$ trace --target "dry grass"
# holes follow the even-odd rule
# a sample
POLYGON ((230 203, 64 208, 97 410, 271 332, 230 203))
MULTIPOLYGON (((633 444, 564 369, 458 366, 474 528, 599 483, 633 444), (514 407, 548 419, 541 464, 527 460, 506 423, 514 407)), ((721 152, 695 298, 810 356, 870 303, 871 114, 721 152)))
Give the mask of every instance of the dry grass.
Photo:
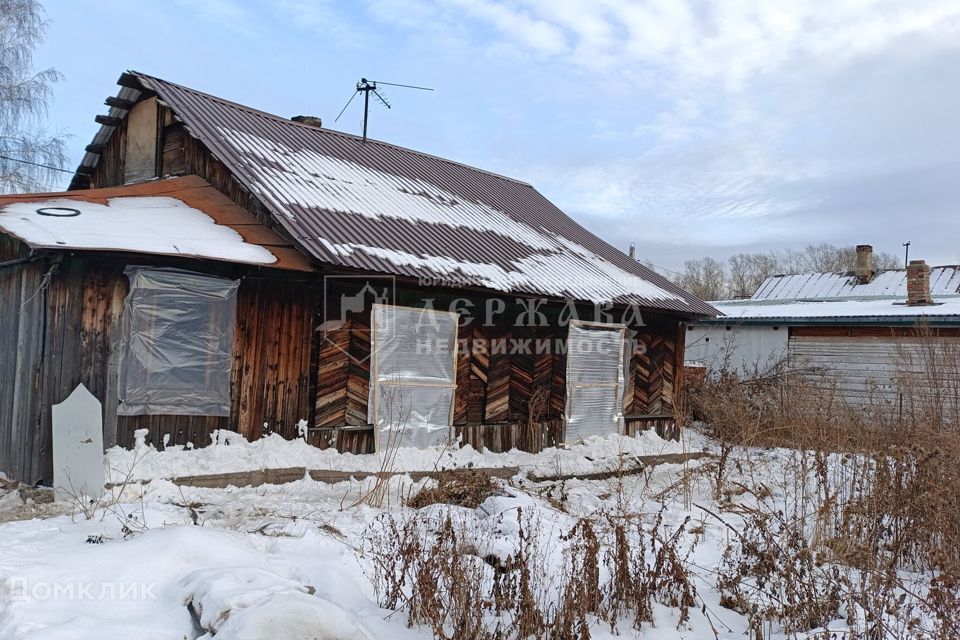
POLYGON ((435 483, 429 484, 407 500, 407 506, 415 509, 419 509, 432 504, 448 504, 470 508, 476 508, 491 495, 498 490, 489 473, 481 470, 459 469, 457 470, 444 470, 440 472, 435 483))
POLYGON ((429 629, 435 638, 450 640, 587 640, 597 625, 604 625, 614 632, 651 625, 655 603, 678 609, 681 626, 699 603, 688 559, 693 547, 686 520, 671 530, 664 524, 661 512, 650 521, 610 511, 576 519, 559 539, 539 535, 551 527, 517 509, 515 551, 505 555, 481 551, 486 547, 484 536, 456 517, 456 511, 440 515, 431 509, 404 516, 384 515, 364 539, 364 549, 373 561, 372 581, 381 606, 406 612, 409 625, 429 629))
MULTIPOLYGON (((848 407, 829 376, 809 371, 792 371, 782 364, 743 377, 724 371, 689 388, 691 408, 710 434, 721 440, 721 456, 708 468, 718 501, 743 523, 735 528, 717 581, 726 605, 747 615, 755 638, 768 637, 772 626, 797 634, 842 616, 855 630, 855 637, 885 639, 960 638, 960 426, 959 415, 960 347, 921 327, 903 343, 892 403, 890 390, 870 396, 863 407, 848 407), (781 501, 771 499, 769 488, 754 478, 753 457, 744 447, 793 447, 783 469, 781 501)), ((731 516, 713 513, 713 517, 725 522, 731 516)))

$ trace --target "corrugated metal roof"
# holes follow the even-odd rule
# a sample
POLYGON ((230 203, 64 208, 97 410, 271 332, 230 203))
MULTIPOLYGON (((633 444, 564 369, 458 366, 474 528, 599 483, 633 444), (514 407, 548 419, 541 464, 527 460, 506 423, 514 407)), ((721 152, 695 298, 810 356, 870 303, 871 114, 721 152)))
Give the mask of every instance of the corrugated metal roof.
POLYGON ((32 248, 48 250, 109 251, 208 259, 300 271, 312 271, 308 261, 284 239, 256 220, 252 215, 197 175, 146 182, 119 187, 52 193, 37 193, 0 196, 0 231, 18 238, 32 248))
MULTIPOLYGON (((813 300, 881 298, 885 297, 906 299, 906 269, 895 269, 878 272, 868 283, 861 283, 852 273, 846 272, 809 273, 771 276, 766 279, 752 296, 750 300, 813 300)), ((933 297, 956 295, 960 294, 960 267, 954 265, 932 267, 930 273, 930 284, 933 297)))
MULTIPOLYGON (((509 292, 595 302, 627 303, 694 316, 715 315, 712 307, 588 232, 526 183, 394 145, 300 124, 146 75, 130 71, 145 92, 153 92, 178 115, 193 136, 200 140, 270 209, 278 223, 304 250, 323 263, 352 269, 427 278, 509 292)), ((101 129, 101 144, 110 136, 101 129)), ((83 160, 89 168, 95 156, 83 160)))
POLYGON ((936 323, 960 324, 960 296, 954 295, 949 297, 935 297, 935 304, 929 305, 907 306, 901 298, 880 298, 849 300, 806 301, 750 300, 719 301, 712 304, 724 315, 714 321, 721 323, 801 324, 813 323, 818 324, 913 324, 920 320, 936 323))

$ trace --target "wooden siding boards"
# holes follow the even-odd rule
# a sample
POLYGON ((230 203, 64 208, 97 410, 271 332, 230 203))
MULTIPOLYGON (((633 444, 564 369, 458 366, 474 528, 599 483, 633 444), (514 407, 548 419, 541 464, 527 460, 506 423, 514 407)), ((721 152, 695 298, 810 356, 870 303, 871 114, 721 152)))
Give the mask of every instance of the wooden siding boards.
POLYGON ((243 278, 238 298, 233 371, 231 377, 231 417, 149 415, 145 416, 116 416, 116 358, 118 333, 128 282, 123 272, 126 262, 101 258, 75 257, 53 265, 37 262, 0 270, 0 299, 17 301, 7 306, 0 316, 0 467, 11 476, 31 482, 52 477, 50 406, 63 401, 81 382, 103 403, 105 440, 132 447, 136 429, 148 429, 148 440, 160 446, 166 434, 170 444, 206 445, 214 429, 234 428, 253 438, 261 435, 264 426, 289 438, 297 436, 297 421, 310 418, 309 340, 312 328, 314 300, 310 285, 298 279, 243 278))
POLYGON ((489 361, 484 412, 484 421, 489 424, 508 421, 510 406, 510 391, 511 357, 505 352, 511 335, 511 328, 499 326, 488 329, 489 361))
POLYGON ((346 411, 347 379, 349 367, 349 333, 345 331, 338 331, 319 338, 317 347, 318 353, 317 364, 314 426, 320 428, 346 426, 346 411))
MULTIPOLYGON (((454 409, 454 432, 465 444, 494 451, 504 451, 516 447, 534 450, 563 441, 566 355, 561 344, 558 352, 555 341, 551 353, 520 354, 520 360, 509 349, 511 337, 523 335, 525 330, 469 324, 461 329, 461 350, 457 364, 457 387, 454 409), (548 412, 532 427, 527 421, 529 398, 538 384, 548 384, 551 392, 548 412), (506 347, 497 345, 497 340, 507 340, 506 347)), ((679 434, 677 416, 681 410, 680 372, 683 355, 682 350, 683 324, 675 322, 642 331, 636 335, 644 346, 631 357, 628 388, 631 392, 627 433, 633 435, 645 428, 655 428, 663 437, 676 438, 679 434)), ((345 394, 349 364, 345 358, 332 352, 349 348, 350 340, 344 339, 341 346, 322 351, 317 361, 327 364, 319 369, 317 426, 328 428, 328 434, 346 424, 345 394), (339 374, 328 374, 329 370, 340 370, 339 374)), ((363 453, 373 446, 370 437, 358 435, 369 431, 341 431, 337 443, 339 450, 363 453)), ((559 327, 544 327, 532 332, 537 339, 557 340, 565 331, 559 327)))
POLYGON ((231 380, 231 420, 245 437, 254 438, 261 436, 264 429, 291 438, 298 436, 297 422, 310 418, 310 338, 312 331, 314 304, 312 288, 300 280, 277 280, 251 276, 242 281, 237 300, 237 323, 234 342, 234 363, 231 380))
POLYGON ((316 416, 313 425, 317 427, 362 426, 368 424, 370 337, 369 319, 360 314, 351 314, 350 318, 337 330, 325 332, 321 329, 316 330, 315 347, 319 354, 316 360, 316 416))
POLYGON ((40 366, 44 352, 43 326, 35 321, 42 316, 45 294, 42 288, 45 265, 34 263, 0 269, 0 300, 4 300, 4 309, 0 317, 0 467, 11 477, 35 478, 40 472, 40 453, 46 443, 35 427, 40 399, 40 366))
MULTIPOLYGON (((466 423, 471 424, 480 424, 484 422, 490 361, 488 335, 485 328, 477 324, 472 327, 470 336, 472 340, 470 358, 469 385, 466 389, 467 397, 467 416, 466 423)), ((457 393, 462 394, 465 390, 458 388, 457 393)))
POLYGON ((126 156, 124 170, 124 183, 131 183, 149 179, 157 176, 158 166, 158 105, 156 97, 151 97, 138 102, 130 111, 125 120, 126 124, 127 142, 126 156))
POLYGON ((668 336, 648 331, 642 331, 637 334, 637 339, 642 346, 641 352, 634 354, 632 365, 634 369, 634 388, 632 412, 636 414, 657 414, 670 413, 674 410, 673 390, 677 369, 675 364, 677 339, 676 335, 668 336))
POLYGON ((941 387, 948 388, 954 383, 947 379, 952 373, 928 368, 930 353, 951 353, 960 348, 960 336, 944 335, 935 338, 921 337, 914 335, 892 336, 856 335, 852 336, 832 335, 792 335, 788 344, 788 357, 790 366, 803 372, 814 385, 824 385, 831 391, 835 391, 852 408, 865 408, 875 402, 886 403, 895 408, 900 400, 899 376, 905 374, 924 384, 930 384, 931 377, 944 376, 941 387))
POLYGON ((358 315, 351 320, 351 324, 347 378, 346 411, 346 424, 355 426, 368 424, 369 384, 370 378, 371 334, 368 319, 358 315))
POLYGON ((535 327, 513 327, 511 334, 511 339, 507 341, 507 348, 511 350, 509 358, 509 419, 526 419, 529 414, 529 403, 533 391, 535 338, 536 334, 535 327))
POLYGON ((456 387, 454 401, 454 408, 453 425, 464 425, 468 423, 468 416, 471 382, 471 362, 473 346, 472 336, 473 332, 472 326, 468 324, 458 327, 459 345, 456 366, 456 387))
MULTIPOLYGON (((28 248, 15 238, 2 233, 0 233, 0 262, 4 262, 23 258, 28 255, 28 248)), ((5 268, 12 268, 12 266, 5 268)))

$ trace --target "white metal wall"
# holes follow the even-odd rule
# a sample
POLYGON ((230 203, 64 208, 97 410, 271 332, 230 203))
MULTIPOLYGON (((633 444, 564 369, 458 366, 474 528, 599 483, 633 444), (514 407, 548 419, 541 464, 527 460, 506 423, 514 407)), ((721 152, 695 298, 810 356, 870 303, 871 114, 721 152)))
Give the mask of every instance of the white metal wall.
POLYGON ((687 331, 685 347, 685 361, 703 363, 710 372, 716 371, 726 366, 742 375, 748 375, 758 369, 762 370, 786 357, 788 342, 788 327, 784 326, 739 325, 691 324, 687 331))
POLYGON ((824 336, 794 336, 789 339, 789 361, 792 368, 808 368, 812 377, 824 377, 851 406, 862 408, 874 401, 885 403, 894 410, 900 403, 900 376, 906 376, 906 383, 915 385, 913 393, 929 393, 933 396, 942 391, 956 388, 950 356, 943 363, 944 354, 960 353, 960 339, 956 338, 854 337, 824 336), (938 388, 924 391, 923 386, 938 388))
POLYGON ((811 379, 823 378, 824 383, 833 384, 838 392, 851 406, 864 407, 874 399, 893 405, 900 401, 896 389, 896 374, 898 346, 891 338, 855 337, 792 336, 789 341, 789 361, 792 368, 809 370, 811 379))

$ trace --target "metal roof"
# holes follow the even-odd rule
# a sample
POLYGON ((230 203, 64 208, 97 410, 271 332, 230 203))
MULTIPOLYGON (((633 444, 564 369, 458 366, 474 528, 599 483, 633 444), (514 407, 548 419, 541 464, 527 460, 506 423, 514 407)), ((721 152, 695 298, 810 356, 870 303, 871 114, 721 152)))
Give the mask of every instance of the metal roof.
MULTIPOLYGON (((190 132, 227 166, 234 176, 269 208, 276 222, 301 249, 323 263, 350 269, 414 277, 515 293, 592 302, 632 303, 648 309, 671 311, 693 317, 715 315, 715 309, 582 228, 527 183, 390 144, 302 124, 136 72, 122 75, 120 97, 131 100, 153 93, 174 111, 190 132)), ((77 175, 90 174, 100 156, 88 152, 77 175)), ((95 145, 105 145, 113 128, 105 125, 95 139, 95 145)))
POLYGON ((912 306, 905 304, 905 297, 878 297, 865 299, 805 300, 743 300, 719 301, 711 303, 724 315, 704 322, 726 324, 781 324, 796 325, 807 324, 830 325, 845 325, 864 324, 885 326, 915 325, 919 320, 930 324, 960 326, 960 295, 934 297, 934 304, 912 306))
MULTIPOLYGON (((861 283, 852 272, 834 272, 779 275, 768 277, 751 297, 750 300, 819 300, 842 299, 864 299, 885 297, 907 299, 906 269, 894 269, 877 272, 868 283, 861 283)), ((930 280, 931 293, 933 297, 956 295, 960 294, 960 267, 954 265, 931 267, 930 280)))
POLYGON ((16 237, 32 249, 55 251, 101 251, 198 258, 298 271, 312 271, 308 261, 291 244, 259 222, 252 215, 197 175, 151 181, 118 187, 56 193, 37 193, 0 196, 0 232, 16 237))

